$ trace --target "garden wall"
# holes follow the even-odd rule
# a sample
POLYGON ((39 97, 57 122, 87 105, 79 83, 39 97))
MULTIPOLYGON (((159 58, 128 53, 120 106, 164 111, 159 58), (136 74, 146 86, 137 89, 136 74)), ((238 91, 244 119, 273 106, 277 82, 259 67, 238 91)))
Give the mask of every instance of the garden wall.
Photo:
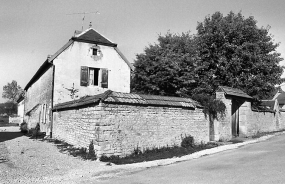
POLYGON ((279 130, 278 121, 278 117, 276 112, 260 112, 251 110, 251 111, 248 112, 247 117, 248 124, 247 129, 247 136, 254 135, 258 132, 270 132, 274 131, 279 130))
POLYGON ((238 99, 240 103, 239 107, 236 113, 238 116, 238 130, 239 136, 243 137, 250 136, 254 135, 259 132, 269 132, 281 130, 285 128, 285 112, 279 110, 278 106, 276 105, 271 109, 260 111, 254 110, 252 109, 250 100, 244 99, 237 96, 228 96, 223 92, 216 92, 216 98, 224 102, 226 109, 225 117, 215 121, 211 123, 211 136, 210 134, 211 139, 216 141, 221 140, 230 140, 234 136, 232 130, 233 126, 232 122, 233 120, 233 116, 232 107, 234 99, 238 99))
POLYGON ((54 112, 54 122, 53 133, 54 137, 65 141, 78 147, 88 147, 92 139, 94 142, 95 149, 99 155, 105 154, 109 155, 125 155, 129 154, 136 148, 142 149, 166 146, 180 145, 183 138, 189 135, 193 136, 196 143, 209 142, 209 121, 205 117, 201 109, 197 108, 192 108, 153 106, 118 104, 98 103, 90 106, 63 110, 54 112))

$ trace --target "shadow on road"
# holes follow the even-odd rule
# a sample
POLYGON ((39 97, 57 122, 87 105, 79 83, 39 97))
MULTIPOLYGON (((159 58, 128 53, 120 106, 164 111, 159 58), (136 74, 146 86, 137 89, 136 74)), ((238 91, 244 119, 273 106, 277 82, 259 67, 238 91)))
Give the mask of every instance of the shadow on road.
POLYGON ((23 136, 23 133, 19 132, 0 132, 0 142, 6 142, 4 141, 15 139, 15 138, 23 136))

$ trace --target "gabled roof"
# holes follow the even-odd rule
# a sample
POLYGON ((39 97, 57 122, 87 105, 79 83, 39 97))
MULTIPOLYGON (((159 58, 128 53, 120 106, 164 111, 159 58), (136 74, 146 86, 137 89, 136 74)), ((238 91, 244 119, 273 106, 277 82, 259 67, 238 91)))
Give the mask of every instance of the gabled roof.
POLYGON ((108 39, 100 34, 92 28, 89 28, 83 32, 73 37, 61 48, 53 55, 47 59, 43 63, 38 70, 25 87, 24 90, 26 90, 36 81, 40 78, 42 74, 48 70, 53 64, 52 63, 54 59, 64 51, 72 44, 75 42, 73 41, 81 42, 90 43, 108 46, 114 47, 115 50, 119 55, 126 63, 130 68, 131 70, 135 70, 133 66, 127 59, 119 50, 116 46, 118 45, 112 42, 108 39))
POLYGON ((217 90, 217 92, 223 92, 226 94, 224 95, 235 96, 240 97, 248 99, 253 99, 253 98, 241 90, 240 89, 224 86, 219 86, 217 90))
POLYGON ((89 28, 83 32, 73 37, 72 36, 72 40, 76 41, 81 42, 91 43, 104 45, 108 46, 117 47, 117 44, 112 42, 108 39, 100 34, 92 28, 89 28))
POLYGON ((185 107, 190 108, 196 108, 196 107, 200 108, 203 106, 196 101, 195 101, 189 98, 174 97, 164 96, 151 95, 147 95, 128 93, 115 92, 110 90, 109 90, 104 93, 98 95, 83 97, 77 100, 67 102, 55 105, 53 109, 53 110, 57 110, 73 108, 92 104, 97 103, 101 101, 104 103, 126 104, 148 105, 159 106, 185 107))

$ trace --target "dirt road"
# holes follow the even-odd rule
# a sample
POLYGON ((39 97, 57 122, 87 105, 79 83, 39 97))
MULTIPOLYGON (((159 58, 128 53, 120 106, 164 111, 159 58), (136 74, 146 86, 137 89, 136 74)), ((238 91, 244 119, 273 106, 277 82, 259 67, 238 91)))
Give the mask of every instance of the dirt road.
POLYGON ((0 127, 0 182, 1 184, 28 183, 26 184, 35 183, 80 183, 86 178, 90 178, 95 171, 103 171, 106 164, 100 162, 83 160, 69 155, 66 153, 60 153, 57 147, 52 143, 35 140, 23 135, 19 132, 19 127, 0 127))

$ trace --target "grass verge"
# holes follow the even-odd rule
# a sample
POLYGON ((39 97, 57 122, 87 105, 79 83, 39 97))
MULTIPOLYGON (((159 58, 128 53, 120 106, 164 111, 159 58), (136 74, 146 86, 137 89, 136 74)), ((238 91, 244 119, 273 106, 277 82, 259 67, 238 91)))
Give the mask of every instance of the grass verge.
POLYGON ((137 162, 151 161, 155 160, 171 158, 176 157, 180 157, 185 155, 192 154, 192 153, 206 149, 208 149, 219 146, 215 143, 208 143, 206 144, 197 145, 186 147, 188 148, 176 146, 172 147, 165 147, 159 148, 147 149, 143 151, 138 150, 140 149, 135 149, 132 154, 129 155, 125 157, 121 157, 117 156, 114 155, 109 157, 105 155, 100 156, 100 161, 106 162, 110 162, 119 165, 124 164, 139 163, 137 162))

